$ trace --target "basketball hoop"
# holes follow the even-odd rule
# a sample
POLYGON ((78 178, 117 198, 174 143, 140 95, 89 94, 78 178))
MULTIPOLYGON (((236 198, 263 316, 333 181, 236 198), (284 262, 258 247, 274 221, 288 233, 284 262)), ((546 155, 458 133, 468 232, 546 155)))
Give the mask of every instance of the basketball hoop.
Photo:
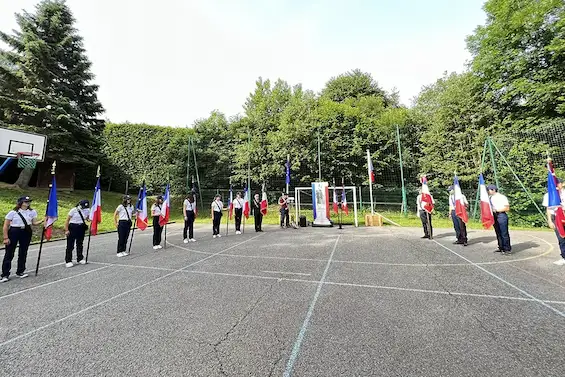
POLYGON ((17 155, 18 163, 18 168, 24 168, 35 169, 37 161, 39 155, 38 153, 30 152, 17 152, 16 155, 17 155))

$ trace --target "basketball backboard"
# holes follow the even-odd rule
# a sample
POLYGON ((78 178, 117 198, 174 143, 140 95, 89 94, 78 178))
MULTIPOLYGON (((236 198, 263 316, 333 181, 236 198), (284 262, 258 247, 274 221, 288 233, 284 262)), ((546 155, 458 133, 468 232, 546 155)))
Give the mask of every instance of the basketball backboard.
POLYGON ((10 129, 0 128, 0 157, 9 157, 16 158, 19 152, 34 153, 36 161, 44 161, 45 155, 47 136, 10 129))

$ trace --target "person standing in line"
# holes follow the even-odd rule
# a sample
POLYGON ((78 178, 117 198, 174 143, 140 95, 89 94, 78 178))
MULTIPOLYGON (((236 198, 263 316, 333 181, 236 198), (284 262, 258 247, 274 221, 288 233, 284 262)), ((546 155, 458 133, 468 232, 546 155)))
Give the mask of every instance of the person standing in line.
POLYGON ((290 225, 289 213, 288 202, 288 196, 287 194, 283 192, 282 196, 280 197, 278 202, 279 206, 280 216, 280 227, 283 228, 288 228, 290 225))
POLYGON ((236 198, 234 199, 233 206, 235 214, 235 221, 236 235, 242 234, 241 233, 241 227, 243 208, 244 203, 242 198, 241 196, 241 192, 237 192, 236 194, 236 198))
POLYGON ((460 237, 460 232, 459 219, 456 214, 455 209, 455 201, 454 188, 453 186, 449 186, 448 190, 449 194, 449 215, 453 223, 454 228, 456 235, 456 242, 459 241, 460 237))
MULTIPOLYGON (((556 223, 555 208, 549 208, 549 194, 545 192, 542 203, 542 206, 546 207, 546 211, 548 226, 553 229, 556 235, 559 245, 561 258, 553 263, 557 265, 561 266, 565 265, 565 238, 561 237, 559 231, 559 227, 565 227, 565 225, 556 223)), ((556 185, 560 195, 561 201, 561 206, 564 207, 565 205, 565 190, 563 187, 563 181, 559 178, 556 185)))
POLYGON ((162 238, 163 226, 160 225, 160 219, 162 211, 163 197, 162 195, 158 195, 155 201, 152 205, 151 210, 153 221, 153 250, 157 250, 162 248, 161 244, 162 238))
POLYGON ((137 215, 131 203, 131 196, 124 194, 122 204, 118 205, 114 213, 114 219, 115 225, 117 229, 118 234, 117 257, 124 257, 130 254, 126 251, 127 242, 131 229, 133 222, 133 218, 137 215))
POLYGON ((260 197, 258 193, 256 193, 252 202, 252 208, 251 208, 254 216, 255 230, 257 232, 263 232, 262 227, 262 223, 263 215, 261 211, 261 204, 260 197))
POLYGON ((504 195, 498 192, 497 186, 492 184, 486 187, 489 194, 495 222, 494 223, 494 227, 498 243, 498 249, 494 252, 500 252, 504 255, 510 255, 512 251, 508 223, 508 213, 510 209, 508 198, 504 195))
POLYGON ((193 227, 195 219, 195 201, 193 193, 189 193, 184 201, 183 206, 184 226, 183 233, 184 243, 193 242, 197 242, 194 238, 193 231, 193 227), (187 229, 188 231, 188 237, 187 234, 187 229))
POLYGON ((85 236, 85 232, 89 229, 87 223, 90 221, 89 216, 90 212, 89 207, 89 200, 83 199, 78 203, 76 207, 72 208, 69 213, 65 225, 65 234, 67 238, 67 242, 65 258, 66 266, 68 268, 73 267, 72 257, 73 255, 73 250, 76 244, 77 263, 82 265, 86 264, 83 254, 83 244, 85 236))
POLYGON ((221 200, 221 195, 217 194, 214 198, 214 200, 211 205, 211 214, 213 222, 213 238, 221 238, 220 229, 221 220, 222 214, 223 204, 221 200))
POLYGON ((0 279, 2 283, 9 281, 11 265, 15 252, 17 246, 19 245, 16 276, 20 278, 25 278, 29 276, 25 271, 26 267, 27 252, 32 238, 32 230, 31 225, 38 225, 44 222, 44 220, 37 221, 37 212, 30 207, 32 199, 28 196, 23 196, 18 199, 16 205, 13 210, 9 211, 5 218, 3 226, 3 242, 5 246, 5 253, 2 265, 2 272, 0 279))
MULTIPOLYGON (((424 236, 420 237, 424 239, 429 239, 433 238, 432 213, 428 212, 425 208, 426 202, 422 201, 422 190, 420 187, 419 192, 416 201, 417 207, 417 211, 416 215, 420 217, 424 231, 424 236)), ((435 201, 431 194, 429 194, 433 205, 435 201)))

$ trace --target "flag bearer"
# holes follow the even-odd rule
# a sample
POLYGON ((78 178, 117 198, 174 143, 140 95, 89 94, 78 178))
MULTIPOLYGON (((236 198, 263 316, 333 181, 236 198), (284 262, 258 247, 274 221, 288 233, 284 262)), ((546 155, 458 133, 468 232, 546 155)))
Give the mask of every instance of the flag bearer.
MULTIPOLYGON (((454 227, 456 231, 456 235, 457 239, 453 244, 458 244, 466 246, 468 245, 468 241, 466 223, 457 215, 456 210, 456 203, 455 192, 453 186, 450 186, 450 192, 449 203, 450 215, 454 224, 454 227)), ((462 203, 467 209, 468 203, 465 195, 461 193, 462 203)))
POLYGON ((18 199, 15 207, 6 215, 3 227, 3 242, 5 246, 5 253, 2 266, 2 273, 0 277, 0 282, 8 282, 11 269, 11 265, 14 255, 16 247, 19 245, 18 257, 16 275, 20 278, 25 278, 29 275, 25 273, 26 265, 27 253, 32 236, 32 230, 31 225, 37 225, 43 223, 44 220, 37 221, 38 213, 29 206, 32 200, 29 196, 23 196, 18 199))
POLYGON ((496 233, 498 244, 498 250, 495 252, 500 252, 505 255, 511 255, 511 245, 508 224, 508 213, 510 209, 508 198, 504 195, 498 192, 497 186, 490 184, 487 188, 489 194, 495 222, 494 223, 494 228, 496 233))
POLYGON ((234 200, 233 204, 235 215, 235 222, 236 234, 241 234, 241 227, 242 217, 244 202, 242 198, 241 192, 237 192, 236 197, 234 200))
POLYGON ((76 207, 72 208, 69 213, 65 225, 65 234, 67 238, 67 242, 65 260, 67 268, 73 267, 72 258, 72 253, 76 242, 77 258, 77 264, 86 264, 83 254, 83 242, 85 237, 85 233, 88 229, 87 221, 90 221, 89 216, 90 212, 89 207, 89 200, 83 199, 78 203, 76 207))
MULTIPOLYGON (((426 209, 428 202, 422 200, 423 195, 420 187, 416 202, 417 206, 417 211, 416 215, 420 217, 422 224, 424 232, 424 236, 420 237, 425 239, 429 239, 433 238, 432 213, 426 209)), ((427 194, 429 195, 429 200, 431 200, 431 204, 435 204, 435 200, 431 194, 427 194)))
POLYGON ((184 243, 192 242, 196 241, 193 235, 193 228, 195 217, 195 199, 193 194, 189 193, 184 201, 183 206, 184 226, 183 233, 184 243), (188 238, 187 235, 187 229, 188 231, 188 238))
POLYGON ((153 250, 157 250, 162 248, 161 244, 162 238, 163 226, 160 225, 160 220, 162 209, 163 202, 164 200, 162 195, 158 195, 156 199, 151 208, 152 215, 153 221, 153 250))
POLYGON ((281 228, 285 228, 284 227, 288 228, 289 226, 289 215, 288 200, 288 196, 287 194, 283 192, 282 196, 280 197, 278 202, 279 206, 280 216, 280 224, 281 228))
POLYGON ((456 214, 455 209, 455 199, 454 188, 453 186, 449 186, 448 190, 449 194, 449 215, 453 223, 454 228, 456 235, 456 240, 457 242, 460 238, 460 232, 459 219, 456 214))
POLYGON ((255 230, 257 232, 263 232, 262 229, 262 223, 263 215, 261 211, 261 204, 260 197, 258 193, 256 193, 253 200, 252 205, 252 211, 254 216, 255 230))
MULTIPOLYGON (((560 251, 561 258, 553 263, 561 266, 565 265, 565 238, 561 237, 558 227, 563 227, 563 224, 557 224, 555 221, 556 215, 555 217, 556 208, 549 208, 549 194, 545 192, 542 203, 542 206, 546 207, 546 210, 548 225, 555 233, 558 240, 560 251)), ((563 182, 561 179, 557 179, 557 183, 556 186, 559 192, 562 206, 565 204, 565 190, 563 187, 563 182)))
POLYGON ((213 221, 213 238, 221 237, 220 232, 220 225, 221 221, 223 204, 221 200, 221 195, 217 194, 214 199, 214 200, 211 205, 211 213, 213 221))
POLYGON ((116 209, 114 215, 114 220, 118 233, 117 257, 123 257, 129 255, 126 250, 127 241, 130 233, 133 218, 136 214, 133 207, 131 203, 131 197, 128 195, 124 195, 122 203, 116 209))

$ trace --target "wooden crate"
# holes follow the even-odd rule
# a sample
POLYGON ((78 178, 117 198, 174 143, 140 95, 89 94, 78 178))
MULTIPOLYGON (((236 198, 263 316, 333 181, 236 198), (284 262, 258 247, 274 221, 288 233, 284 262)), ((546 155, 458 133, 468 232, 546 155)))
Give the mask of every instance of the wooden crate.
POLYGON ((381 216, 380 215, 376 215, 366 214, 365 217, 365 225, 368 226, 382 226, 383 224, 383 220, 381 216))

